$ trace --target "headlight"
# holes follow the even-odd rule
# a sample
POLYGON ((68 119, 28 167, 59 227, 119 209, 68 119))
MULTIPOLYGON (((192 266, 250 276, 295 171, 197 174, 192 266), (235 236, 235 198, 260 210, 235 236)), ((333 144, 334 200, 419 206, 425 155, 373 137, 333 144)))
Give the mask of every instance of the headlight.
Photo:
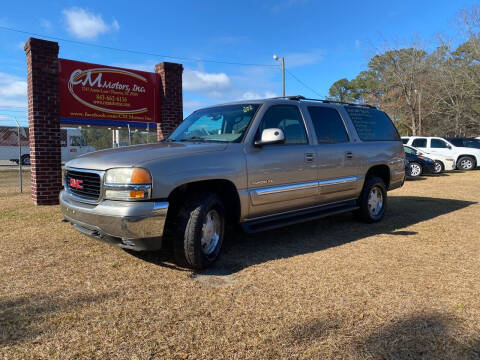
POLYGON ((150 173, 148 170, 141 168, 115 168, 106 171, 104 178, 105 198, 115 200, 138 200, 150 198, 152 182, 150 173))

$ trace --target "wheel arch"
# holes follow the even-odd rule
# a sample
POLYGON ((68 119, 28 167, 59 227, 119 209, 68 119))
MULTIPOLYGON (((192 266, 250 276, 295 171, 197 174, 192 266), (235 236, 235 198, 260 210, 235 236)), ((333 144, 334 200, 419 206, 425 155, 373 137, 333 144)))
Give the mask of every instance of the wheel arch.
POLYGON ((378 165, 374 165, 369 168, 365 176, 365 181, 371 176, 375 176, 381 178, 384 182, 388 191, 390 184, 390 176, 391 178, 390 170, 389 166, 385 164, 380 164, 378 165))
POLYGON ((172 190, 168 197, 169 207, 167 218, 168 219, 174 218, 184 201, 193 193, 206 192, 210 192, 215 193, 219 196, 223 203, 229 220, 235 223, 240 219, 241 209, 241 204, 238 192, 236 186, 232 181, 225 179, 211 179, 209 180, 205 180, 189 182, 178 186, 172 190))

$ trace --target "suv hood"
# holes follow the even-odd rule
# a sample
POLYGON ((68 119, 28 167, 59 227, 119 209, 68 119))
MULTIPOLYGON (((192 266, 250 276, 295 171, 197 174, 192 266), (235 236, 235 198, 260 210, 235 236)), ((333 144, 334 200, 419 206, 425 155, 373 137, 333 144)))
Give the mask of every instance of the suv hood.
POLYGON ((131 146, 113 149, 102 150, 82 155, 65 163, 67 167, 100 170, 105 170, 116 167, 123 167, 144 166, 151 161, 164 159, 181 157, 204 152, 221 151, 225 150, 228 145, 227 143, 184 142, 186 143, 168 142, 131 146))

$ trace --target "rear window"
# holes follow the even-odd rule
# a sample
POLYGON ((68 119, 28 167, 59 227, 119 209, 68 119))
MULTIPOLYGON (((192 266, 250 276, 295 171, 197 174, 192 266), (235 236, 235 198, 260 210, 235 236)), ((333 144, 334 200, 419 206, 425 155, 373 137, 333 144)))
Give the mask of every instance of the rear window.
POLYGON ((400 137, 395 127, 387 114, 382 111, 375 109, 356 106, 344 106, 351 119, 361 140, 364 141, 399 141, 400 137))
POLYGON ((422 148, 426 148, 427 146, 427 139, 425 138, 417 138, 413 140, 412 145, 413 147, 422 148))

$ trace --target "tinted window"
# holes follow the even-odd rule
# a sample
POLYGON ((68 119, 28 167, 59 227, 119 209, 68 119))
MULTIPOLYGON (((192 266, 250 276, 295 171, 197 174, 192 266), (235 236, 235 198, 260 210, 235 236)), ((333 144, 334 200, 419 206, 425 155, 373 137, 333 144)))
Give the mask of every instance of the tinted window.
POLYGON ((409 140, 410 139, 402 139, 402 143, 405 144, 407 144, 409 140))
POLYGON ((397 130, 390 119, 387 114, 376 109, 357 106, 344 106, 349 115, 361 140, 366 141, 396 141, 400 140, 397 130))
POLYGON ((427 146, 427 139, 425 138, 416 138, 418 139, 414 139, 411 145, 414 147, 421 148, 426 148, 427 146))
POLYGON ((308 109, 312 120, 317 138, 319 143, 341 143, 348 142, 349 140, 344 124, 337 110, 325 107, 309 107, 308 109))
POLYGON ((438 139, 431 139, 431 148, 447 148, 448 146, 446 142, 442 140, 438 139))
POLYGON ((473 148, 480 149, 480 141, 476 139, 466 139, 465 142, 467 147, 473 148))
POLYGON ((279 128, 283 130, 285 137, 285 144, 307 144, 308 142, 304 124, 297 106, 283 105, 272 106, 265 114, 259 129, 258 137, 260 137, 261 132, 265 129, 270 128, 279 128))

